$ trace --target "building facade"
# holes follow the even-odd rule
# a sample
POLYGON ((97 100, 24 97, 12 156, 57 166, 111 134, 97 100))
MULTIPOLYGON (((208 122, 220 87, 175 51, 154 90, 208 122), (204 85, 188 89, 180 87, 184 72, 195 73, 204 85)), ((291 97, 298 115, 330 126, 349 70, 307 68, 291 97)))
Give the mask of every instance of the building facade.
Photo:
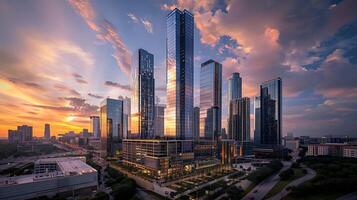
POLYGON ((22 143, 32 141, 33 135, 33 130, 32 126, 23 125, 21 126, 17 126, 17 130, 8 130, 8 142, 11 143, 22 143))
POLYGON ((214 60, 209 60, 201 64, 200 73, 200 138, 213 139, 211 140, 217 139, 221 134, 221 125, 222 103, 222 65, 214 60))
POLYGON ((101 103, 100 108, 100 122, 102 150, 101 155, 102 157, 109 156, 113 156, 117 150, 121 149, 121 142, 123 138, 123 130, 126 128, 123 128, 124 124, 123 123, 123 101, 114 99, 107 98, 101 103))
POLYGON ((193 111, 193 78, 194 72, 193 68, 194 46, 194 17, 189 11, 185 10, 182 11, 176 8, 168 14, 166 20, 167 32, 166 45, 167 51, 166 49, 167 87, 167 106, 165 116, 165 136, 178 139, 188 139, 192 138, 193 130, 192 131, 193 111))
POLYGON ((132 114, 131 119, 131 129, 130 131, 133 137, 143 138, 154 138, 154 121, 155 113, 154 115, 155 107, 155 90, 154 67, 154 55, 150 53, 143 49, 139 49, 135 54, 133 58, 133 78, 132 89, 133 91, 131 109, 132 114))
POLYGON ((99 116, 90 116, 90 131, 93 135, 96 138, 100 138, 100 120, 99 116))
POLYGON ((159 137, 160 138, 164 137, 164 127, 165 113, 166 105, 162 104, 156 104, 155 107, 155 113, 154 126, 155 138, 159 137))
POLYGON ((44 133, 44 137, 46 140, 50 140, 51 135, 50 132, 50 124, 45 123, 47 124, 45 124, 44 133))
POLYGON ((260 99, 261 117, 260 115, 261 121, 261 130, 260 128, 261 134, 260 141, 262 145, 268 145, 277 146, 281 145, 282 129, 282 82, 281 78, 277 78, 263 83, 260 87, 260 95, 261 101, 260 99))
POLYGON ((255 96, 254 103, 254 145, 260 145, 261 143, 261 117, 260 100, 260 96, 256 97, 255 96))
POLYGON ((193 110, 193 138, 194 140, 198 140, 200 136, 200 108, 198 107, 194 107, 193 110))
POLYGON ((228 80, 228 93, 227 98, 228 96, 228 101, 226 102, 230 102, 230 101, 235 99, 242 98, 242 78, 240 77, 240 73, 234 72, 236 73, 232 73, 231 77, 228 80))

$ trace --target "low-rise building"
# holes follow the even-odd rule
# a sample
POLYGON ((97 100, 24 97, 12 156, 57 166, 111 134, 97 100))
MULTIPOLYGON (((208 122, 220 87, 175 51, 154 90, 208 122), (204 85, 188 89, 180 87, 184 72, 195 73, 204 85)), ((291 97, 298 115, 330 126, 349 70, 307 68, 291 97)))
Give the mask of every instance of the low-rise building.
POLYGON ((343 157, 356 158, 357 158, 357 146, 348 146, 344 148, 343 151, 343 157))
POLYGON ((51 197, 55 195, 59 195, 62 197, 75 196, 79 194, 87 194, 97 189, 97 171, 93 168, 85 163, 85 157, 62 157, 60 158, 50 158, 37 160, 34 164, 34 174, 11 177, 0 178, 0 200, 18 200, 36 198, 36 197, 45 196, 51 197))
POLYGON ((308 150, 306 154, 308 156, 333 156, 342 157, 344 152, 344 148, 348 146, 348 144, 346 143, 326 143, 324 144, 309 144, 308 146, 308 150))

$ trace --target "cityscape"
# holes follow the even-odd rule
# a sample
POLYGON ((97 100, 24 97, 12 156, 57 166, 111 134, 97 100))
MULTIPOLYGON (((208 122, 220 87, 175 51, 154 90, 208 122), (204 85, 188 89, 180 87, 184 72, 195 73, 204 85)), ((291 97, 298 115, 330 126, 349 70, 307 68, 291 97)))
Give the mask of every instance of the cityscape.
POLYGON ((160 200, 166 199, 189 200, 297 200, 301 199, 334 200, 357 200, 357 12, 357 2, 352 0, 308 1, 175 0, 163 1, 132 1, 66 0, 56 1, 34 0, 2 0, 0 7, 0 54, 0 200, 160 200))

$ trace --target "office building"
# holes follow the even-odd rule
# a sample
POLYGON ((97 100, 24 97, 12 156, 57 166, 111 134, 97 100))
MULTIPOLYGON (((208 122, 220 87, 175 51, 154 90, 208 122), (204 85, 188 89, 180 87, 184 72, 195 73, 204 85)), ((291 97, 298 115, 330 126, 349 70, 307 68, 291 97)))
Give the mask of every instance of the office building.
POLYGON ((96 138, 100 138, 100 120, 99 116, 90 116, 90 131, 93 135, 96 138))
POLYGON ((166 105, 162 104, 156 104, 155 107, 155 113, 154 126, 155 138, 160 138, 164 137, 164 127, 165 113, 166 105))
POLYGON ((264 83, 260 86, 260 95, 261 121, 261 128, 260 130, 261 134, 260 141, 262 145, 278 146, 281 145, 282 125, 282 81, 280 77, 275 79, 271 80, 264 83))
POLYGON ((51 135, 50 132, 50 124, 47 124, 46 122, 44 132, 44 137, 46 140, 50 140, 51 135))
POLYGON ((237 73, 232 73, 231 77, 228 80, 228 103, 232 100, 240 98, 242 98, 242 78, 240 77, 240 73, 239 73, 235 72, 237 73))
POLYGON ((209 60, 201 64, 200 73, 200 137, 213 140, 219 138, 221 134, 221 123, 222 101, 222 65, 214 60, 209 60))
POLYGON ((236 140, 237 147, 239 150, 239 155, 242 156, 249 155, 250 153, 250 99, 246 97, 242 97, 244 98, 235 99, 230 101, 229 112, 230 114, 228 122, 228 128, 230 135, 231 133, 230 138, 232 138, 235 142, 236 140))
POLYGON ((33 130, 32 126, 23 125, 21 126, 17 126, 17 130, 8 130, 8 142, 11 143, 22 143, 32 141, 33 134, 33 130))
POLYGON ((126 128, 123 128, 124 124, 123 123, 123 101, 114 99, 107 98, 101 102, 100 109, 100 124, 102 149, 101 156, 104 157, 109 156, 113 156, 116 152, 116 151, 121 149, 121 142, 123 138, 123 130, 126 128))
POLYGON ((132 87, 133 93, 131 106, 132 106, 131 113, 132 111, 131 124, 131 133, 134 137, 145 138, 154 138, 154 124, 155 94, 155 90, 154 67, 154 56, 145 50, 140 48, 135 54, 133 60, 133 80, 132 87))
POLYGON ((200 120, 200 108, 198 107, 194 107, 193 112, 193 138, 194 140, 198 140, 199 138, 199 132, 200 128, 199 130, 200 120))
POLYGON ((85 163, 85 157, 63 157, 61 158, 50 158, 37 160, 34 164, 34 172, 33 174, 10 177, 6 177, 0 178, 0 199, 12 200, 29 199, 35 199, 41 196, 54 197, 56 194, 64 198, 80 195, 90 194, 92 191, 97 189, 98 182, 97 181, 97 171, 93 168, 85 163))
POLYGON ((118 99, 123 101, 123 139, 130 137, 131 119, 131 99, 127 97, 118 97, 120 98, 118 99))
POLYGON ((166 22, 167 29, 166 50, 167 86, 167 106, 165 116, 165 136, 178 139, 191 139, 193 132, 192 128, 193 114, 193 88, 194 84, 193 81, 194 41, 194 18, 192 14, 186 10, 182 11, 176 8, 167 15, 166 22))
POLYGON ((261 144, 260 139, 261 141, 261 119, 260 112, 261 114, 260 103, 260 96, 256 97, 255 96, 254 103, 254 145, 259 145, 261 144))
POLYGON ((357 146, 348 146, 344 148, 343 151, 343 157, 353 158, 357 158, 357 146))

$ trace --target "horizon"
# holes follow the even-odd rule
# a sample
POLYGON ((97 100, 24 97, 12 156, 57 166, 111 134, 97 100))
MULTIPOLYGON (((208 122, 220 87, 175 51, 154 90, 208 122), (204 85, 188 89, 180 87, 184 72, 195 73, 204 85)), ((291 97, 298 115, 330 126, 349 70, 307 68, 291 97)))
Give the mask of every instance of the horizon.
POLYGON ((194 106, 199 106, 199 70, 202 63, 212 59, 222 64, 222 126, 227 121, 227 79, 234 72, 240 72, 243 84, 243 97, 250 97, 251 139, 254 131, 253 114, 253 98, 259 94, 259 85, 277 77, 282 77, 283 93, 283 137, 290 131, 296 136, 307 136, 316 137, 334 135, 357 137, 357 85, 357 15, 352 8, 357 7, 357 2, 351 0, 337 1, 303 2, 298 1, 282 2, 244 3, 240 1, 206 1, 202 2, 178 1, 159 2, 154 0, 128 4, 123 1, 97 1, 80 2, 75 0, 63 1, 49 1, 38 0, 30 2, 14 1, 1 1, 0 6, 0 25, 5 28, 0 30, 0 112, 0 138, 7 138, 7 131, 21 125, 32 125, 34 136, 43 137, 45 123, 51 124, 51 135, 74 131, 78 133, 84 128, 89 129, 89 115, 99 115, 98 108, 102 100, 109 97, 115 99, 124 96, 131 98, 131 57, 140 47, 154 55, 155 73, 155 91, 161 104, 166 104, 166 63, 165 48, 166 33, 165 20, 166 16, 173 8, 186 9, 195 15, 194 46, 194 106))

